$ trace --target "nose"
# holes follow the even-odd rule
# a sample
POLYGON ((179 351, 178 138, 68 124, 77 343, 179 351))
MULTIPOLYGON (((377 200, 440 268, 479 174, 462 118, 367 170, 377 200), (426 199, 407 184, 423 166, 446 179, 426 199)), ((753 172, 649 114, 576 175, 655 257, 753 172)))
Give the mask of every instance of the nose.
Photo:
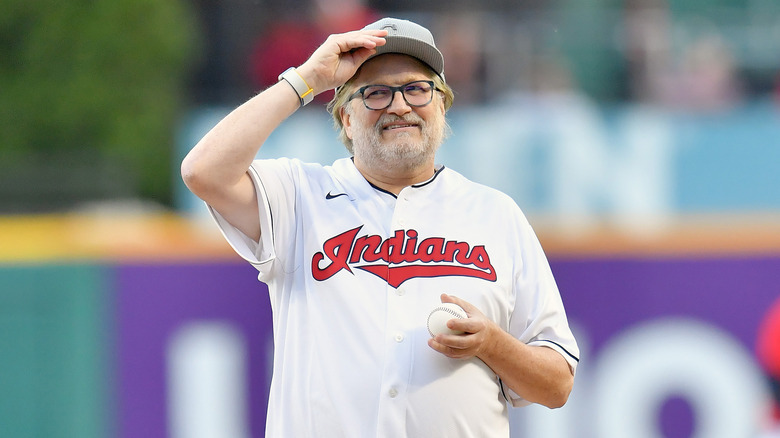
POLYGON ((401 115, 411 112, 412 108, 408 104, 403 96, 402 92, 399 90, 394 93, 390 106, 385 110, 390 113, 401 115))

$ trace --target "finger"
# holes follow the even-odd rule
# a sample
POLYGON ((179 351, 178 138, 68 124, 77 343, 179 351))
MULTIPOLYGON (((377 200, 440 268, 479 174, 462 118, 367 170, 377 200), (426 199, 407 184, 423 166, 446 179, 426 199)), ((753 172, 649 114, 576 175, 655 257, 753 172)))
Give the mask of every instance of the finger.
POLYGON ((429 339, 428 344, 431 348, 440 353, 450 358, 458 359, 467 358, 473 356, 468 350, 454 348, 438 342, 434 339, 429 339))
POLYGON ((461 331, 469 334, 473 334, 478 333, 485 329, 486 324, 484 319, 480 316, 463 319, 452 319, 447 322, 447 327, 453 330, 461 331))
POLYGON ((463 308, 469 316, 475 313, 479 313, 478 309, 470 303, 456 296, 443 293, 440 298, 442 303, 447 303, 447 302, 456 304, 463 308))
POLYGON ((388 32, 387 30, 373 29, 365 29, 359 30, 354 31, 346 32, 342 34, 336 34, 338 35, 351 36, 349 37, 356 36, 366 36, 383 37, 387 36, 388 32))
POLYGON ((439 342, 434 338, 428 339, 428 345, 433 349, 438 352, 450 357, 455 354, 456 354, 457 350, 453 348, 439 342))
POLYGON ((351 61, 357 65, 363 65, 361 64, 370 58, 370 57, 376 53, 376 49, 370 49, 363 47, 361 47, 348 52, 348 56, 351 56, 351 61))
POLYGON ((372 30, 370 31, 358 31, 342 34, 332 35, 333 41, 338 45, 340 52, 344 53, 352 51, 360 48, 373 49, 386 43, 385 37, 388 31, 382 31, 372 30))
POLYGON ((447 347, 437 343, 433 340, 429 340, 428 345, 435 351, 445 356, 450 357, 451 357, 451 353, 448 351, 447 347))
POLYGON ((377 41, 381 40, 383 45, 385 41, 385 37, 389 34, 387 30, 363 30, 359 31, 356 31, 360 34, 370 37, 377 41))
POLYGON ((448 347, 457 350, 463 350, 471 347, 471 343, 467 336, 468 335, 451 335, 439 334, 431 339, 437 343, 445 347, 448 347))
POLYGON ((454 318, 449 320, 446 324, 447 328, 455 331, 459 331, 471 334, 477 332, 477 324, 472 323, 469 318, 454 318))

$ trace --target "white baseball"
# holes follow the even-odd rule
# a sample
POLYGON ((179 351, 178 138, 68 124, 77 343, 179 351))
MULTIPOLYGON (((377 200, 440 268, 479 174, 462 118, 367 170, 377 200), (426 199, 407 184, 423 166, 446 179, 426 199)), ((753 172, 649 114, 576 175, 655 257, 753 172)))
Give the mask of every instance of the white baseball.
POLYGON ((452 303, 443 303, 433 309, 430 313, 427 320, 427 328, 432 337, 438 334, 453 334, 455 335, 462 334, 465 332, 449 329, 446 324, 450 319, 457 319, 468 318, 466 313, 459 305, 452 303))

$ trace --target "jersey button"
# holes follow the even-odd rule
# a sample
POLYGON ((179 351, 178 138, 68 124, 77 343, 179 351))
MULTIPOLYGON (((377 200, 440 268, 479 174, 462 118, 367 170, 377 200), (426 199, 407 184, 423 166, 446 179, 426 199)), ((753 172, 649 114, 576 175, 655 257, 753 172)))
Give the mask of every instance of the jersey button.
POLYGON ((396 289, 396 293, 398 296, 402 296, 405 295, 406 292, 405 289, 401 288, 397 288, 399 289, 396 289))
POLYGON ((394 398, 398 396, 398 391, 396 388, 392 388, 388 391, 388 395, 392 398, 394 398))
POLYGON ((404 340, 404 335, 401 333, 397 333, 395 337, 396 342, 400 343, 401 342, 404 340))

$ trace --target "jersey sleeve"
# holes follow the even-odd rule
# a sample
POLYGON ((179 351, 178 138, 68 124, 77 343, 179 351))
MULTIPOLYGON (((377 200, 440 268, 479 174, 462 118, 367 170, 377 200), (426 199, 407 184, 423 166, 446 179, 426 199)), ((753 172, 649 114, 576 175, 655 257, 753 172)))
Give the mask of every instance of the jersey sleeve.
POLYGON ((226 220, 214 208, 207 204, 209 210, 222 234, 237 254, 254 266, 259 271, 261 281, 264 276, 271 275, 274 266, 279 264, 279 253, 284 254, 284 249, 276 242, 289 242, 293 241, 285 236, 294 230, 295 183, 290 161, 286 159, 258 160, 253 162, 248 171, 257 195, 261 236, 259 241, 255 241, 244 234, 226 220))
MULTIPOLYGON (((521 221, 518 246, 520 248, 519 261, 520 265, 515 277, 515 305, 510 323, 509 332, 527 345, 548 347, 556 351, 566 359, 573 373, 575 372, 579 361, 579 349, 571 331, 560 294, 547 259, 536 235, 524 217, 521 221)), ((504 393, 508 401, 515 407, 531 404, 504 385, 504 393)))

